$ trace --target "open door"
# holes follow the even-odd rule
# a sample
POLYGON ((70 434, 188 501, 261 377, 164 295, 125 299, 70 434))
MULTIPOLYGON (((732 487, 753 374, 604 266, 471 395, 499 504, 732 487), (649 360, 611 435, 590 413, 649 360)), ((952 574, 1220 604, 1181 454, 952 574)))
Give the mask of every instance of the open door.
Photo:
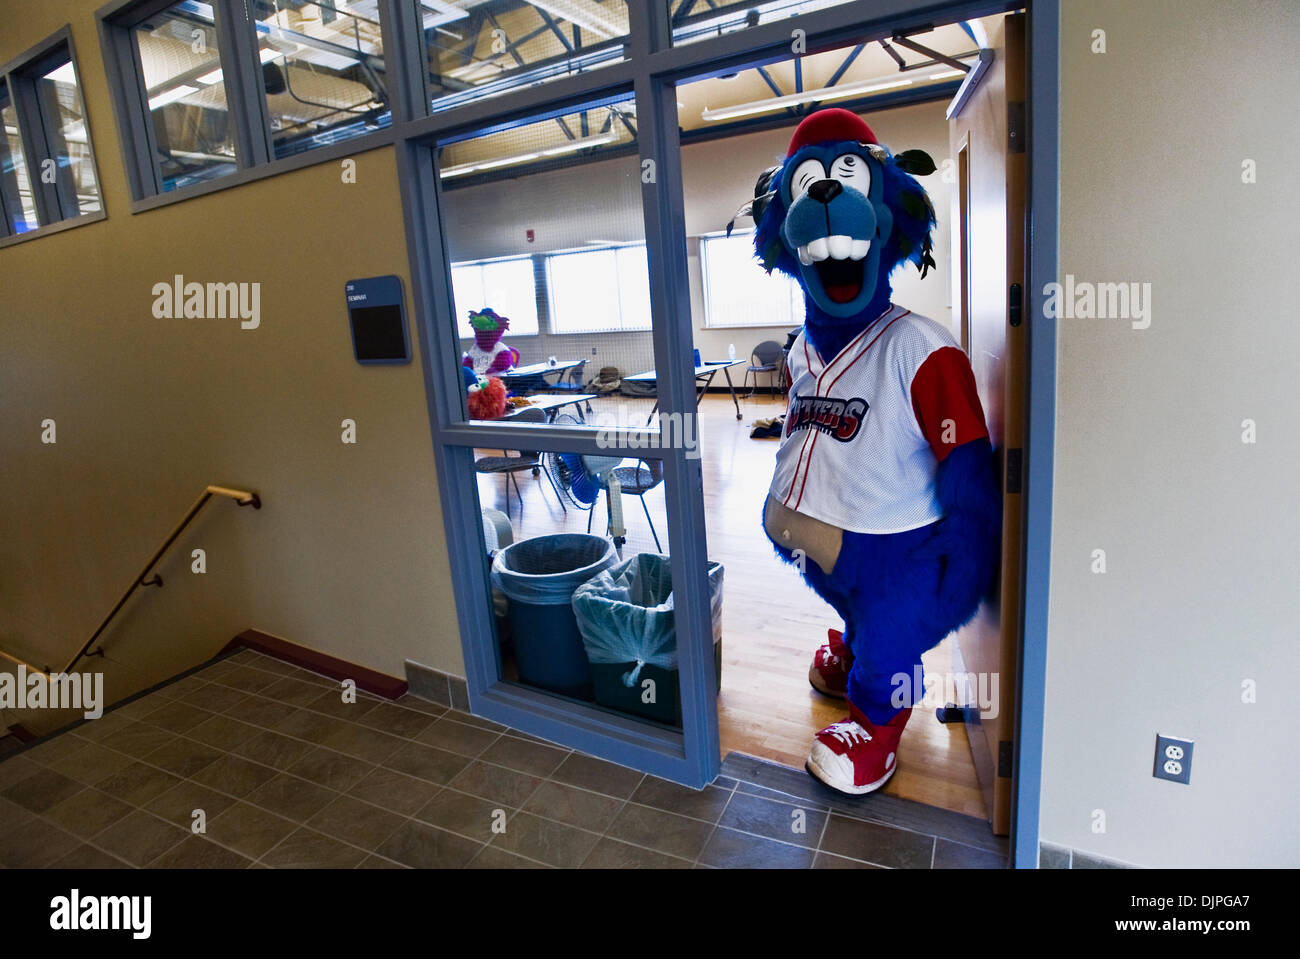
POLYGON ((1025 397, 1024 329, 1020 313, 1025 280, 1026 167, 1024 118, 1026 87, 1025 14, 1013 14, 989 32, 994 59, 971 96, 950 123, 950 143, 958 180, 953 213, 957 312, 963 346, 969 354, 995 451, 999 454, 1004 494, 1003 552, 999 582, 973 622, 957 634, 958 671, 977 677, 967 699, 967 735, 994 834, 1004 835, 1010 832, 1017 678, 1015 673, 1019 623, 1021 572, 1021 470, 1025 397), (977 699, 991 700, 982 715, 977 699))

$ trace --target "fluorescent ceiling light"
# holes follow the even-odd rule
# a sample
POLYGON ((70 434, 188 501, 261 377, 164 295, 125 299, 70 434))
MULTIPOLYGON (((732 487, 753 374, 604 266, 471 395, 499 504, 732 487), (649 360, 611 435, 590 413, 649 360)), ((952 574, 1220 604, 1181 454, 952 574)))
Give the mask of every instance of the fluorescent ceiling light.
MULTIPOLYGON (((422 16, 422 25, 425 30, 465 18, 469 15, 467 11, 443 0, 421 0, 422 16)), ((450 33, 450 31, 443 31, 439 32, 450 33)), ((461 39, 458 35, 457 39, 461 39)))
POLYGON ((704 121, 711 121, 731 119, 775 111, 811 102, 841 99, 911 85, 910 79, 879 82, 866 81, 813 90, 715 109, 705 109, 700 116, 704 121))
POLYGON ((214 70, 195 78, 195 82, 206 85, 222 81, 222 68, 219 67, 214 70))
POLYGON ((600 5, 590 0, 530 0, 533 6, 604 38, 612 38, 626 33, 626 28, 609 15, 600 5))
POLYGON ((197 87, 182 84, 149 99, 149 110, 154 110, 178 100, 198 91, 197 87))
POLYGON ((965 76, 965 71, 955 69, 929 75, 927 79, 932 80, 937 80, 953 78, 965 76))
POLYGON ((506 157, 467 163, 442 168, 440 172, 442 178, 454 177, 527 162, 531 160, 571 153, 583 149, 609 143, 617 139, 616 134, 612 133, 576 139, 554 147, 506 157))
POLYGON ((76 82, 75 72, 71 60, 46 74, 44 78, 58 82, 73 84, 77 83, 76 82))

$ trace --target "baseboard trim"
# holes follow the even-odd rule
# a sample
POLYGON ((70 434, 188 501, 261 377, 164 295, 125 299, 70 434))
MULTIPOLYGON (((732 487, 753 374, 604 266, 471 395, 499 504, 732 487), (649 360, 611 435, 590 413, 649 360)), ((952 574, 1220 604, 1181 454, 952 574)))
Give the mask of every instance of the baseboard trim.
POLYGON ((254 629, 247 629, 234 638, 217 656, 223 656, 242 648, 250 649, 340 681, 349 679, 354 681, 358 689, 386 699, 395 700, 406 694, 409 688, 408 681, 372 670, 254 629))
POLYGON ((1112 868, 1125 869, 1142 868, 1132 863, 1112 859, 1069 847, 1039 840, 1039 869, 1083 869, 1112 868))
POLYGON ((440 671, 411 660, 405 660, 405 671, 411 694, 445 706, 467 712, 470 711, 466 679, 440 671))

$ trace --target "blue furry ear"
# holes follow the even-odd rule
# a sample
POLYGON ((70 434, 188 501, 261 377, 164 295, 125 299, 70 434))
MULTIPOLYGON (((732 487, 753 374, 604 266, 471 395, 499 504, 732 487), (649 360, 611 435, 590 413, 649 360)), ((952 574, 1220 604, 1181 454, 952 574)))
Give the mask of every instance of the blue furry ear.
POLYGON ((755 254, 765 271, 770 273, 775 269, 798 280, 797 261, 789 254, 782 241, 780 231, 786 215, 786 211, 783 199, 778 191, 773 193, 770 199, 766 204, 761 217, 758 221, 754 239, 755 254))

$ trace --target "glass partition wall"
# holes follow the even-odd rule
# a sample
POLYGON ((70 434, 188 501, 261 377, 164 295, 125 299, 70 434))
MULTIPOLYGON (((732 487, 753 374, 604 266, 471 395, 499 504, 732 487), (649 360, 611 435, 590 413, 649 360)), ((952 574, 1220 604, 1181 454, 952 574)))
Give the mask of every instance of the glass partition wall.
MULTIPOLYGON (((702 5, 728 17, 720 30, 680 0, 547 3, 487 3, 458 16, 457 5, 421 2, 404 19, 422 43, 418 74, 393 81, 418 86, 430 113, 402 124, 396 139, 416 313, 471 706, 476 713, 601 757, 698 788, 719 772, 717 637, 728 641, 714 610, 726 574, 708 553, 696 411, 696 365, 681 170, 683 129, 678 84, 889 37, 910 5, 874 14, 859 3, 764 4, 757 19, 727 5, 702 5), (651 396, 608 395, 601 388, 607 367, 653 385, 651 396), (673 604, 666 620, 658 609, 670 589, 673 604), (636 646, 647 634, 676 641, 636 646), (676 660, 652 655, 671 648, 676 660)), ((739 244, 710 237, 713 272, 719 276, 733 264, 739 244)), ((746 166, 735 183, 742 200, 752 191, 753 171, 746 166)), ((782 288, 770 308, 795 308, 782 288)), ((955 4, 954 17, 992 5, 955 4)))

